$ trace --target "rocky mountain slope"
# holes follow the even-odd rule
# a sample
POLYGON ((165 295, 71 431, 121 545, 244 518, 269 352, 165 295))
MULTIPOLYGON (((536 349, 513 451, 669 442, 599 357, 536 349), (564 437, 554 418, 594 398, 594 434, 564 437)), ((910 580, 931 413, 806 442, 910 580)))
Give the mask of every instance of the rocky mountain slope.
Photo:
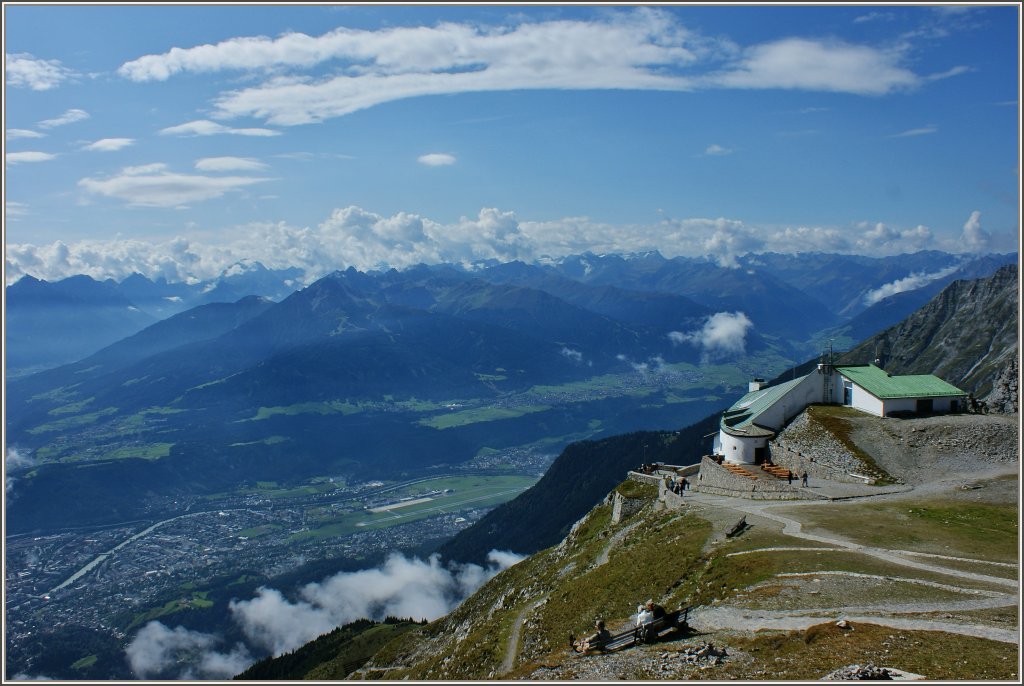
MULTIPOLYGON (((905 485, 877 489, 864 485, 863 497, 803 502, 800 506, 689 493, 680 502, 660 502, 653 486, 623 485, 616 489, 646 503, 634 516, 614 521, 610 495, 575 524, 565 539, 500 573, 447 616, 393 640, 349 678, 397 680, 558 679, 817 679, 846 665, 870 663, 938 679, 1013 679, 1016 671, 1017 430, 1014 418, 973 415, 894 421, 865 416, 853 421, 857 444, 905 485), (568 635, 589 632, 596 618, 605 618, 612 633, 631 626, 635 606, 649 597, 669 608, 691 605, 690 631, 666 632, 658 642, 607 654, 577 655, 568 648, 568 635), (742 515, 750 527, 731 539, 725 535, 742 515), (924 462, 937 459, 943 469, 928 469, 924 462)), ((814 481, 810 487, 828 494, 828 484, 814 481)))
POLYGON ((996 377, 1016 359, 1019 323, 1018 276, 1016 265, 1006 265, 989 278, 954 281, 924 306, 902 322, 870 338, 843 355, 843 363, 880 361, 883 368, 894 374, 934 374, 980 398, 991 392, 996 377))

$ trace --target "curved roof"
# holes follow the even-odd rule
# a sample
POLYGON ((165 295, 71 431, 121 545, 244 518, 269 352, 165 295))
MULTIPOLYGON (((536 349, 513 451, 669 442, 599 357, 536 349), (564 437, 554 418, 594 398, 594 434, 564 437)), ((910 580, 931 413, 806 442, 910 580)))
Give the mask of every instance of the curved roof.
POLYGON ((731 435, 746 437, 773 436, 776 431, 756 425, 757 417, 786 395, 789 391, 807 377, 801 377, 773 386, 750 392, 740 398, 734 405, 724 412, 720 421, 720 428, 731 435))

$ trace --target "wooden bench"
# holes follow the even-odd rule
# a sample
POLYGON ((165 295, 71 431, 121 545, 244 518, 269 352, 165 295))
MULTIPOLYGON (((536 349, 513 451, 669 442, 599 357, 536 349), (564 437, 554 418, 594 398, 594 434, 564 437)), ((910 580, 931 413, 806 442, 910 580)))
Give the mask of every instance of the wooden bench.
POLYGON ((731 538, 743 532, 748 526, 744 515, 726 534, 726 538, 731 538))
POLYGON ((663 617, 645 623, 638 627, 631 628, 613 635, 605 643, 582 650, 577 646, 574 636, 570 634, 569 643, 574 652, 581 653, 596 651, 609 652, 630 647, 642 643, 653 643, 657 641, 662 631, 669 628, 674 628, 681 631, 689 631, 688 618, 691 607, 686 607, 667 613, 663 617))

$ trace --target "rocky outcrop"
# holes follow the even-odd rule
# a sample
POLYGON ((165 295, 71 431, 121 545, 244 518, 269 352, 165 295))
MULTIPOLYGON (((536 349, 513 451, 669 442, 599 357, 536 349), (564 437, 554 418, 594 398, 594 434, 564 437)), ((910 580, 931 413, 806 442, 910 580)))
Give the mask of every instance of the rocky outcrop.
POLYGON ((985 399, 985 406, 990 413, 1015 414, 1019 412, 1019 357, 1014 357, 995 380, 992 391, 985 399))

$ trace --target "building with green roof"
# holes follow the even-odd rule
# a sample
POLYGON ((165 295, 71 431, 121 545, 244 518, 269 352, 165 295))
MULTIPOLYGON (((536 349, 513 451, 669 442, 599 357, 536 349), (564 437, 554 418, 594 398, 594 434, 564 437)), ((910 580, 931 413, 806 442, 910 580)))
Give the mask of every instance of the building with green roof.
POLYGON ((955 412, 964 408, 965 392, 933 375, 894 376, 873 365, 834 366, 822 362, 816 370, 805 376, 767 388, 759 378, 750 384, 748 392, 723 413, 714 447, 715 454, 734 464, 758 464, 766 458, 768 442, 794 417, 812 403, 843 404, 880 417, 908 414, 916 415, 955 412))

